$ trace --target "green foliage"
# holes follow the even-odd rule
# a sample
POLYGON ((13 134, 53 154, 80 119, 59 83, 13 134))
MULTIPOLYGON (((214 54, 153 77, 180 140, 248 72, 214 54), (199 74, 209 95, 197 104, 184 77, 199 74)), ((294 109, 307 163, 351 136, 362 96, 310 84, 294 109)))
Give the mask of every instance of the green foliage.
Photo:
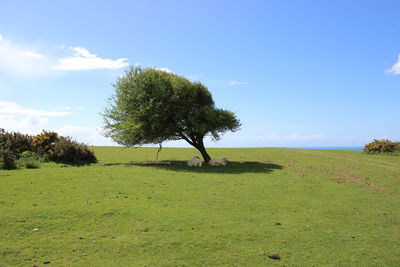
POLYGON ((16 132, 7 132, 3 129, 0 128, 0 149, 6 150, 10 152, 16 156, 23 152, 24 151, 28 151, 32 150, 31 143, 32 137, 28 135, 26 135, 16 132))
POLYGON ((32 147, 34 151, 40 155, 51 154, 55 144, 59 139, 59 137, 57 133, 43 130, 42 133, 41 133, 37 135, 32 138, 32 147))
POLYGON ((16 162, 16 155, 9 149, 0 148, 0 170, 3 169, 14 169, 17 167, 16 162))
POLYGON ((31 150, 31 136, 18 133, 19 132, 7 132, 3 129, 0 128, 0 169, 13 169, 17 168, 16 160, 23 151, 31 150))
POLYGON ((58 137, 58 140, 53 144, 51 149, 48 153, 49 159, 55 161, 70 163, 92 163, 97 161, 93 151, 90 150, 85 144, 77 142, 68 137, 62 137, 58 137))
POLYGON ((114 85, 116 91, 114 96, 109 100, 109 105, 104 114, 106 135, 118 143, 127 146, 139 146, 145 144, 159 144, 165 141, 183 139, 200 151, 207 162, 209 157, 204 147, 203 140, 205 136, 209 135, 215 140, 220 140, 222 132, 239 130, 240 123, 233 112, 216 108, 211 94, 205 86, 198 82, 191 82, 185 78, 174 74, 154 69, 144 69, 137 67, 131 67, 114 85))
POLYGON ((400 142, 393 142, 389 140, 378 140, 374 139, 373 141, 365 145, 364 150, 362 151, 373 154, 380 153, 387 153, 400 152, 400 142))
POLYGON ((20 168, 27 168, 31 169, 38 168, 40 167, 40 163, 44 161, 44 159, 40 156, 34 152, 30 151, 23 151, 16 162, 17 167, 20 168))
POLYGON ((66 163, 70 163, 74 164, 78 163, 92 163, 97 161, 97 160, 93 152, 86 145, 75 141, 68 137, 59 136, 57 133, 45 130, 41 133, 33 137, 28 135, 24 135, 19 133, 9 133, 0 128, 0 169, 13 169, 18 167, 35 168, 39 168, 41 162, 45 160, 61 161, 66 163))
POLYGON ((400 152, 400 142, 395 142, 395 151, 400 152))
POLYGON ((40 155, 47 156, 50 160, 69 163, 83 163, 81 162, 89 163, 96 162, 96 158, 94 154, 85 144, 77 142, 68 137, 59 136, 56 132, 44 131, 42 133, 35 136, 32 140, 32 146, 36 152, 40 155))

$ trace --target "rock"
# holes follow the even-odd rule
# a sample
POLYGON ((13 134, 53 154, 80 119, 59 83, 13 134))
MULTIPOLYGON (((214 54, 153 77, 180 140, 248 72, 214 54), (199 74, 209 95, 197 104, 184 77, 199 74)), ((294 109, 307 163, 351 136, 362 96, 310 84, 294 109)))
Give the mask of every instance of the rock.
POLYGON ((39 230, 38 228, 35 228, 31 231, 35 232, 39 230))

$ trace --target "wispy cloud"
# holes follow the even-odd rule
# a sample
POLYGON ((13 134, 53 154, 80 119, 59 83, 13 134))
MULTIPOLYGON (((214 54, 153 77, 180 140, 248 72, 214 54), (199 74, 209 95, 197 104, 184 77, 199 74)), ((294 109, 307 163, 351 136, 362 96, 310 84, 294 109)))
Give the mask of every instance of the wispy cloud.
POLYGON ((245 82, 241 82, 234 80, 230 80, 229 82, 228 80, 228 85, 231 86, 248 85, 247 84, 249 83, 245 82))
POLYGON ((198 75, 186 75, 185 78, 186 78, 193 81, 197 81, 204 77, 204 75, 200 74, 196 74, 198 75))
POLYGON ((47 126, 50 117, 60 117, 68 115, 72 113, 68 112, 50 111, 23 107, 14 102, 10 102, 0 101, 0 124, 1 128, 12 131, 19 131, 25 133, 35 134, 40 131, 47 126))
POLYGON ((45 57, 41 54, 31 51, 26 51, 22 52, 23 55, 31 58, 41 58, 45 57))
POLYGON ((60 70, 70 70, 74 71, 81 70, 110 69, 117 69, 122 68, 128 65, 127 58, 119 58, 115 60, 102 58, 94 54, 92 54, 86 49, 82 47, 69 47, 68 49, 72 52, 72 56, 64 58, 58 60, 58 64, 53 67, 53 69, 60 70))
POLYGON ((174 74, 175 73, 170 70, 170 69, 163 67, 165 68, 161 68, 153 67, 154 69, 159 70, 165 72, 174 74))
POLYGON ((68 136, 73 138, 80 142, 83 142, 90 145, 117 145, 110 139, 103 136, 101 127, 85 126, 67 125, 65 125, 62 127, 54 130, 58 133, 63 136, 68 136))
MULTIPOLYGON (((64 125, 64 126, 57 128, 51 128, 51 119, 57 117, 62 117, 70 115, 72 112, 62 111, 54 111, 30 108, 25 107, 13 102, 0 101, 0 128, 3 128, 8 131, 15 131, 27 134, 35 135, 39 133, 44 129, 53 130, 64 136, 70 136, 78 141, 93 145, 116 145, 112 140, 103 136, 101 127, 87 126, 64 125)), ((72 107, 64 106, 63 109, 67 110, 80 109, 79 107, 72 107)))
POLYGON ((386 70, 386 73, 388 73, 396 75, 400 75, 400 54, 398 57, 398 61, 389 69, 386 70))
POLYGON ((17 45, 0 35, 0 70, 6 71, 12 74, 34 75, 46 73, 49 70, 50 64, 49 60, 43 55, 37 52, 22 46, 17 45))
POLYGON ((65 106, 61 105, 56 108, 59 110, 63 110, 67 111, 74 110, 84 110, 84 108, 82 107, 76 106, 78 107, 65 106))
POLYGON ((285 140, 289 141, 290 140, 299 141, 318 140, 328 140, 332 138, 325 136, 317 134, 309 135, 303 135, 295 134, 289 135, 285 135, 269 134, 271 135, 259 136, 254 137, 255 140, 268 141, 285 140))
POLYGON ((35 109, 22 107, 16 103, 12 102, 0 101, 0 117, 9 116, 18 116, 35 115, 39 116, 52 117, 65 116, 71 114, 68 112, 50 111, 35 109))

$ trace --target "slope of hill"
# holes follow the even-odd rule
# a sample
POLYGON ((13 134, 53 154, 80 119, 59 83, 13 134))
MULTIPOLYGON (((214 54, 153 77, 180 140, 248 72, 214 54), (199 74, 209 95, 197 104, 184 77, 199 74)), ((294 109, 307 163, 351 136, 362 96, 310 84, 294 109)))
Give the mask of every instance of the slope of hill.
POLYGON ((141 148, 93 147, 100 163, 86 166, 72 166, 49 163, 38 169, 25 169, 0 172, 0 266, 30 266, 48 261, 57 266, 260 266, 270 263, 281 265, 340 265, 395 266, 400 264, 400 157, 366 155, 356 151, 311 150, 267 148, 239 149, 208 149, 212 157, 229 157, 231 162, 225 167, 187 168, 184 161, 198 154, 195 149, 165 148, 161 151, 158 164, 150 163, 156 156, 156 148, 141 148), (282 260, 274 260, 267 256, 278 253, 282 260))

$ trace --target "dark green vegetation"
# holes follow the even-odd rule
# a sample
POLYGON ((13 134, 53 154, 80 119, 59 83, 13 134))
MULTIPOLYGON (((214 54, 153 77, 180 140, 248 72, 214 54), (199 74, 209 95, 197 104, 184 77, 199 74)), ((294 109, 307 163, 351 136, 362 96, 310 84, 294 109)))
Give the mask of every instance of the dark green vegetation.
POLYGON ((227 166, 217 167, 187 168, 183 162, 197 153, 195 149, 163 149, 158 166, 143 163, 153 161, 157 148, 116 148, 94 147, 99 163, 78 167, 47 162, 41 169, 28 169, 0 171, 0 266, 30 266, 48 261, 55 266, 261 266, 269 265, 288 266, 400 266, 400 157, 372 156, 361 152, 283 149, 208 149, 214 157, 229 157, 231 161, 227 166), (266 257, 277 253, 282 260, 276 260, 266 257))
POLYGON ((68 137, 59 136, 57 133, 45 131, 35 136, 26 135, 16 132, 7 132, 3 129, 0 128, 0 169, 12 169, 25 167, 28 168, 39 168, 41 162, 50 161, 61 162, 71 164, 82 164, 93 163, 97 160, 93 152, 86 145, 75 141, 68 137))
POLYGON ((239 129, 240 123, 233 112, 216 108, 211 94, 205 86, 198 82, 191 82, 187 79, 178 75, 154 69, 143 69, 139 67, 130 67, 114 86, 116 90, 115 96, 109 100, 109 108, 104 112, 106 134, 119 144, 126 146, 139 146, 145 144, 160 144, 169 140, 184 140, 197 149, 203 157, 206 163, 211 159, 205 148, 203 140, 206 135, 210 135, 215 140, 219 140, 223 132, 230 131, 235 131, 239 129))
POLYGON ((371 142, 365 145, 364 149, 364 152, 371 154, 375 154, 388 153, 394 155, 400 155, 400 142, 395 142, 388 140, 376 140, 376 139, 371 142))
POLYGON ((0 169, 13 169, 17 167, 17 163, 16 161, 23 152, 32 150, 31 144, 32 140, 32 136, 22 134, 15 132, 6 132, 4 129, 0 128, 0 169))

